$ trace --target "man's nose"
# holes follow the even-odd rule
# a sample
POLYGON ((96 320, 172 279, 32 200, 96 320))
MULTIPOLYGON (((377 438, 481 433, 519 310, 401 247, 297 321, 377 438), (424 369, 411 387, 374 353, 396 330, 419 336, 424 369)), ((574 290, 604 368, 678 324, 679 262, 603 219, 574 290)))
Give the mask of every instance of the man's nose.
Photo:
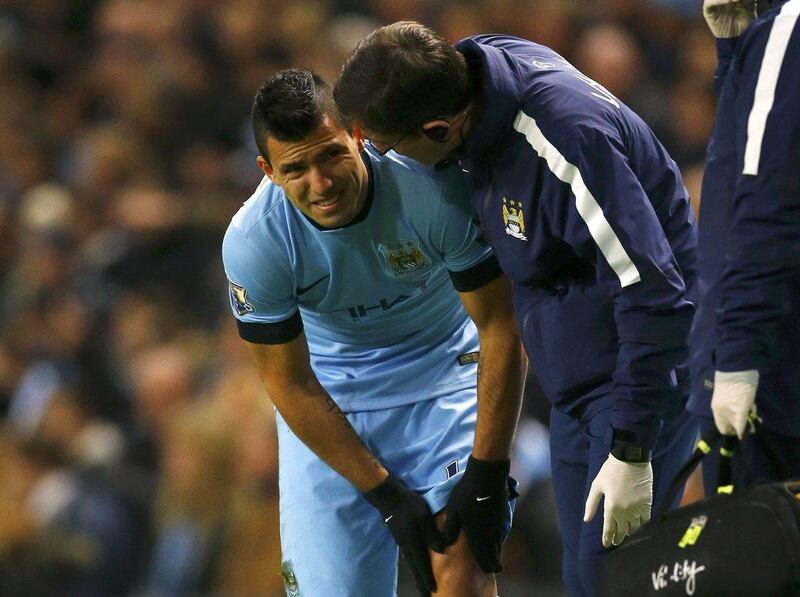
POLYGON ((312 191, 316 194, 323 195, 334 186, 334 180, 332 175, 324 169, 317 167, 312 169, 311 176, 311 183, 312 191))

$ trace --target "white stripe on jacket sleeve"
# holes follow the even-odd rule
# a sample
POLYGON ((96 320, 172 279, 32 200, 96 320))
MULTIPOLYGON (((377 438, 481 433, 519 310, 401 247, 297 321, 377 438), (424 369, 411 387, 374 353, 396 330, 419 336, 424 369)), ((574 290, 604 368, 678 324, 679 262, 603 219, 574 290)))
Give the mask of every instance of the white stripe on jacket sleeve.
POLYGON ((572 191, 576 198, 576 209, 586 224, 592 237, 607 261, 618 277, 623 288, 641 280, 640 274, 608 222, 600 206, 587 187, 578 168, 569 162, 544 135, 533 118, 520 111, 514 121, 514 128, 526 137, 527 141, 540 157, 544 159, 552 173, 560 180, 570 185, 572 191))
MULTIPOLYGON (((800 0, 792 0, 783 6, 774 20, 764 52, 756 86, 753 104, 748 118, 747 139, 744 157, 743 175, 758 175, 762 143, 768 117, 773 105, 776 88, 787 47, 800 11, 800 0)), ((787 76, 797 76, 797 73, 787 73, 787 76)))

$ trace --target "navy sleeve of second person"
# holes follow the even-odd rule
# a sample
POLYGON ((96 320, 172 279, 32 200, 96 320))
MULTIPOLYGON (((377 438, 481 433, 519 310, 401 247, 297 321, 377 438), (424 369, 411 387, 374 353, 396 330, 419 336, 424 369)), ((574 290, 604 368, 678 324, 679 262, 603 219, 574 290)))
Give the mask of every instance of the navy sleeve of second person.
MULTIPOLYGON (((579 129, 579 143, 566 155, 567 167, 556 156, 551 167, 561 171, 564 181, 570 183, 575 199, 575 209, 563 228, 564 237, 582 257, 596 264, 598 278, 618 287, 614 300, 614 316, 619 337, 619 346, 613 386, 612 428, 634 433, 637 444, 652 450, 658 436, 663 416, 673 409, 677 400, 675 368, 686 355, 688 333, 694 309, 687 299, 684 280, 666 233, 653 207, 653 202, 686 201, 686 197, 658 197, 651 201, 628 161, 623 143, 616 131, 594 127, 579 129)), ((671 174, 683 188, 678 172, 674 170, 671 174)), ((694 237, 692 233, 689 250, 694 250, 694 237)))
POLYGON ((731 74, 737 78, 736 126, 738 131, 737 150, 739 157, 740 174, 736 183, 719 315, 715 366, 720 371, 736 371, 769 368, 779 319, 791 309, 796 309, 797 297, 792 297, 790 291, 791 280, 800 274, 800 76, 800 29, 796 4, 790 2, 784 5, 770 26, 762 26, 740 41, 739 67, 731 74))

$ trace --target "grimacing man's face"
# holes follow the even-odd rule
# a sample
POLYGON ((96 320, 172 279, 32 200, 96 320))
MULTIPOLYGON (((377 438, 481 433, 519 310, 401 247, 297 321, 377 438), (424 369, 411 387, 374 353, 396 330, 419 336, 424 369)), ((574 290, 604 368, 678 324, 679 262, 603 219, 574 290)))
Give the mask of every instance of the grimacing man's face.
POLYGON ((272 181, 282 188, 291 203, 304 214, 322 227, 335 228, 347 225, 358 215, 366 198, 368 183, 367 169, 359 154, 363 147, 363 139, 358 133, 352 134, 326 115, 318 128, 299 141, 280 141, 268 136, 266 143, 269 162, 260 155, 258 161, 259 166, 272 181))

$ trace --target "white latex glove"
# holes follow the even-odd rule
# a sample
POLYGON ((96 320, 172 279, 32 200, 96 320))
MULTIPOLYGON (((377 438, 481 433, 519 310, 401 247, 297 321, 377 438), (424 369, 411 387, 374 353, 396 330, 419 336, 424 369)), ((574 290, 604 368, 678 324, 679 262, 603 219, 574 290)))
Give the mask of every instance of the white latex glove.
POLYGON ((755 0, 704 0, 703 7, 703 15, 711 31, 716 38, 734 38, 740 36, 756 17, 755 0))
POLYGON ((736 435, 741 439, 744 435, 749 415, 754 405, 759 378, 759 373, 756 369, 738 372, 729 372, 715 371, 711 408, 717 429, 724 435, 736 435))
POLYGON ((584 523, 592 520, 602 497, 605 496, 602 540, 603 546, 620 545, 626 536, 631 534, 650 519, 653 496, 653 476, 651 463, 631 463, 623 462, 610 454, 591 485, 585 508, 584 523))

